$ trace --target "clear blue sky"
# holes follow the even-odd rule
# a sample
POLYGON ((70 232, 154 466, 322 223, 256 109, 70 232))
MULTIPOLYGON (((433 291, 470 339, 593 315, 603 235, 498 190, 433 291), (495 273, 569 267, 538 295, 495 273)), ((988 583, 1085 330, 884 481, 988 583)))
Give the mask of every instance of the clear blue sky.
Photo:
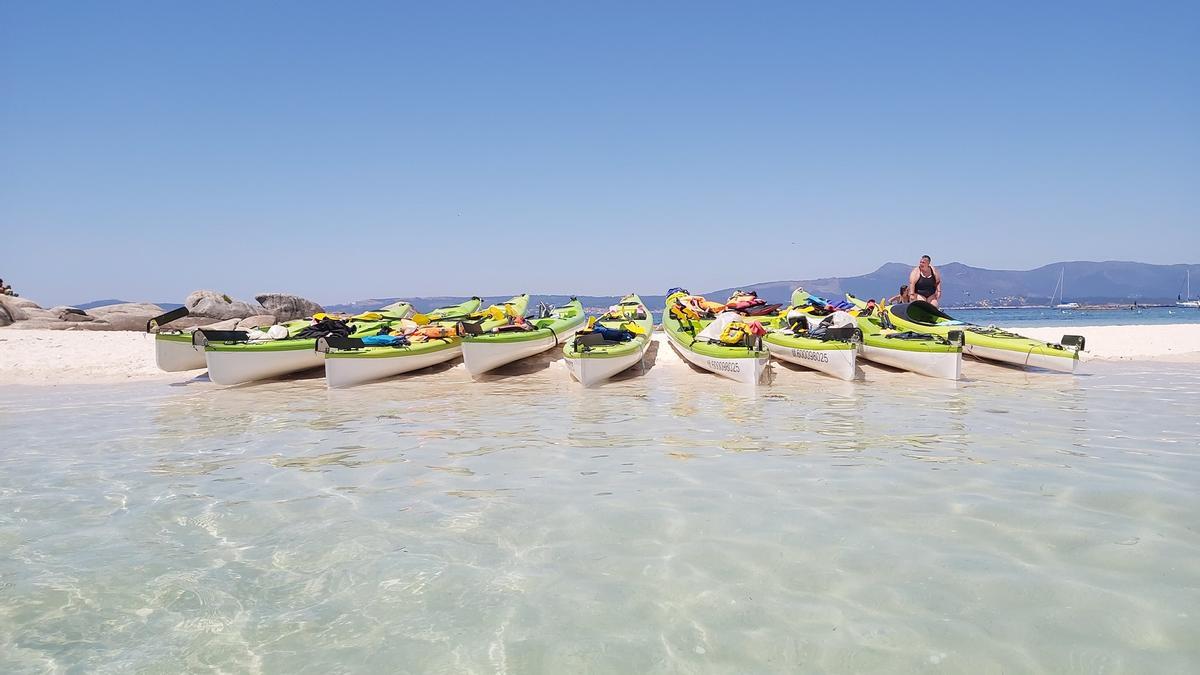
POLYGON ((1064 259, 1126 259, 1166 263, 1200 260, 1200 3, 636 3, 455 3, 35 2, 0 0, 0 276, 45 305, 111 297, 171 302, 202 286, 241 296, 281 289, 329 302, 376 296, 518 292, 658 293, 675 284, 699 290, 750 282, 866 272, 889 260, 913 261, 922 253, 979 266, 1020 269, 1064 259))

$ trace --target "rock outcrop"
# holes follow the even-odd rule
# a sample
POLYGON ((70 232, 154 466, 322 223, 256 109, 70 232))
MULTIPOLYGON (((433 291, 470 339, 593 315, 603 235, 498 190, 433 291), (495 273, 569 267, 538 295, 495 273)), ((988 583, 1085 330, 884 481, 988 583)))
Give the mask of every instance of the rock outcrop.
POLYGON ((269 314, 246 317, 237 322, 235 330, 244 330, 254 328, 265 328, 274 325, 278 322, 275 315, 269 314))
POLYGON ((19 321, 27 320, 28 316, 23 307, 15 302, 16 298, 0 295, 0 326, 6 326, 19 321))
POLYGON ((74 307, 66 306, 58 306, 49 310, 60 320, 68 322, 90 322, 95 320, 95 317, 91 316, 83 310, 74 307))
MULTIPOLYGON (((164 330, 188 330, 201 327, 223 330, 265 328, 280 322, 307 317, 323 310, 319 305, 302 297, 279 293, 257 295, 258 304, 239 301, 211 290, 199 290, 189 295, 185 302, 190 315, 169 323, 164 330)), ((87 311, 64 305, 45 310, 31 300, 9 296, 0 296, 0 326, 16 329, 93 330, 115 330, 142 331, 151 318, 166 312, 162 307, 149 303, 122 303, 98 307, 87 311)))
POLYGON ((241 301, 234 300, 230 296, 209 290, 199 290, 189 294, 184 303, 192 316, 205 317, 218 320, 239 319, 246 317, 272 313, 259 305, 254 305, 241 301))
POLYGON ((209 323, 184 329, 183 332, 191 333, 200 328, 211 330, 220 330, 225 331, 238 329, 240 321, 239 319, 231 319, 214 323, 209 323))
POLYGON ((303 297, 279 293, 268 293, 256 295, 256 301, 273 314, 278 322, 282 322, 309 317, 324 310, 321 306, 303 297))
POLYGON ((37 309, 41 309, 41 307, 35 302, 26 298, 15 296, 2 296, 5 301, 9 304, 24 309, 28 308, 37 309))
POLYGON ((164 313, 164 309, 157 305, 149 303, 122 303, 94 308, 88 312, 94 318, 107 324, 106 329, 111 330, 144 330, 150 319, 164 313))

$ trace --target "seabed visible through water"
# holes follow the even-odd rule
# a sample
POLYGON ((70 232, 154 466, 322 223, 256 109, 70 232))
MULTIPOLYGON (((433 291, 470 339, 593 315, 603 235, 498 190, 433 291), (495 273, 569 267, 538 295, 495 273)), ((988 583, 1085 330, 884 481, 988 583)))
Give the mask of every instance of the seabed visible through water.
POLYGON ((585 391, 553 356, 517 364, 475 383, 459 365, 344 391, 326 391, 322 380, 303 378, 225 389, 200 379, 91 387, 9 387, 0 397, 0 670, 7 672, 430 672, 597 673, 810 672, 1114 673, 1191 672, 1200 662, 1200 370, 1193 364, 1090 364, 1084 375, 1039 374, 967 361, 962 383, 944 382, 866 365, 864 381, 848 383, 774 363, 772 383, 753 392, 690 368, 659 344, 646 369, 585 391))

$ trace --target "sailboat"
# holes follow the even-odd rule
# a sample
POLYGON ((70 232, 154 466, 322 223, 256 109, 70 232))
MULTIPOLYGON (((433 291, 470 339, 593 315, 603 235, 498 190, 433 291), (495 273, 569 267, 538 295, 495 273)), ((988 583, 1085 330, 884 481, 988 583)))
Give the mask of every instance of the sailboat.
POLYGON ((1186 282, 1186 297, 1178 300, 1175 306, 1193 308, 1200 308, 1200 299, 1192 299, 1190 293, 1190 267, 1187 271, 1186 282))
POLYGON ((1065 266, 1060 272, 1060 277, 1051 297, 1050 301, 1055 309, 1076 309, 1080 308, 1080 304, 1075 302, 1063 302, 1064 279, 1065 271, 1065 266), (1060 303, 1053 304, 1056 294, 1060 303))

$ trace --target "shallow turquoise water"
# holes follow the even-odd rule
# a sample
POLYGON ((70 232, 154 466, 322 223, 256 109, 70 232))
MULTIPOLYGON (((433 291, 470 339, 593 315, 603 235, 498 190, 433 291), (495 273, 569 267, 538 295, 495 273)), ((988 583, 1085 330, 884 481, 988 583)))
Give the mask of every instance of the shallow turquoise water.
POLYGON ((1018 326, 1071 326, 1152 325, 1200 323, 1200 310, 1193 308, 1169 307, 1138 307, 1117 309, 1074 309, 1030 308, 964 309, 951 309, 947 311, 956 318, 981 325, 1018 326))
POLYGON ((865 382, 843 383, 775 364, 774 382, 754 395, 682 365, 668 351, 646 373, 583 391, 549 358, 475 384, 458 368, 332 394, 311 378, 224 390, 204 381, 68 388, 7 388, 0 400, 0 669, 4 672, 613 672, 1188 672, 1200 661, 1200 492, 1200 370, 1193 365, 1090 364, 1090 374, 1071 377, 967 363, 968 380, 954 385, 869 367, 865 382))

